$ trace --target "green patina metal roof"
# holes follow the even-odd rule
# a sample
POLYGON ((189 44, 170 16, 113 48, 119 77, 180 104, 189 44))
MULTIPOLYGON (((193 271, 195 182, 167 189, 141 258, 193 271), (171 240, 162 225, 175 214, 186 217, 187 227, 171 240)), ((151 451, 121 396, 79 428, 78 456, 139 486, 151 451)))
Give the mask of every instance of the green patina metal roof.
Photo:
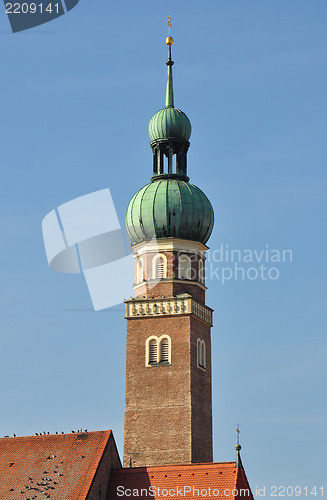
POLYGON ((164 108, 158 111, 150 120, 148 130, 151 141, 163 139, 168 139, 172 138, 176 139, 189 140, 191 133, 191 123, 185 113, 174 107, 173 81, 172 76, 172 63, 170 55, 167 63, 168 67, 165 109, 164 108))
POLYGON ((127 232, 133 244, 148 240, 173 237, 206 243, 212 231, 214 220, 213 210, 210 202, 204 193, 197 187, 185 181, 173 178, 157 179, 141 188, 132 198, 127 209, 125 221, 127 232))
POLYGON ((169 107, 165 107, 157 112, 150 120, 148 129, 149 135, 151 141, 162 139, 170 139, 168 138, 180 139, 188 141, 191 134, 191 124, 186 114, 177 108, 169 107))

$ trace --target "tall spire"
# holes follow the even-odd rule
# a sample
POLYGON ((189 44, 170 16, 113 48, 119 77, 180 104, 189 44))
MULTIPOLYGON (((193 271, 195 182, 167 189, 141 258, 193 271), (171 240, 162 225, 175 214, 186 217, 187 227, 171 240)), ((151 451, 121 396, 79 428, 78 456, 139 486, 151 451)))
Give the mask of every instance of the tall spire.
POLYGON ((168 19, 169 33, 167 38, 166 39, 166 43, 168 46, 168 60, 166 63, 168 67, 167 81, 166 98, 166 107, 174 107, 173 85, 172 72, 172 67, 174 63, 171 58, 171 46, 173 45, 174 41, 172 37, 170 35, 171 25, 172 27, 170 13, 169 11, 168 19))

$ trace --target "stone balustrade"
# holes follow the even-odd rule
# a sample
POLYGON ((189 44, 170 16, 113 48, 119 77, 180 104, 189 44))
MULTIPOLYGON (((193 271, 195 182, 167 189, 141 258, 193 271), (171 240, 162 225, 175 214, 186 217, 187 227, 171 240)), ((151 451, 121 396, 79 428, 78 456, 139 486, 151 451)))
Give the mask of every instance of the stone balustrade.
POLYGON ((187 294, 186 295, 166 298, 139 298, 139 297, 125 301, 125 318, 145 317, 149 316, 186 315, 193 315, 211 326, 212 326, 212 315, 213 311, 205 305, 200 303, 187 294))

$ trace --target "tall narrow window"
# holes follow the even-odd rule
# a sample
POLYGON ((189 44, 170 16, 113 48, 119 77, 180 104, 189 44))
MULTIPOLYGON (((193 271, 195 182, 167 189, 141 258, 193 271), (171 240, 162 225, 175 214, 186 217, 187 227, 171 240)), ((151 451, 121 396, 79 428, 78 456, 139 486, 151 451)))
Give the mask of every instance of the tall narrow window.
POLYGON ((179 279, 192 279, 192 275, 191 260, 187 255, 181 255, 178 260, 178 275, 179 279))
POLYGON ((167 257, 163 254, 159 254, 154 257, 154 258, 152 262, 152 268, 153 266, 152 273, 153 279, 163 279, 167 277, 167 257))
POLYGON ((204 341, 202 341, 202 367, 205 368, 206 368, 206 346, 204 341))
POLYGON ((164 263, 162 258, 161 257, 156 260, 156 270, 155 275, 156 279, 159 279, 164 277, 164 263))
POLYGON ((148 362, 149 364, 153 364, 158 362, 158 343, 156 339, 152 339, 149 343, 149 358, 148 362))
POLYGON ((164 338, 161 340, 160 347, 160 362, 164 362, 168 363, 169 361, 169 342, 168 338, 164 338))
POLYGON ((200 348, 201 344, 201 340, 199 339, 197 339, 197 365, 200 366, 201 366, 201 350, 200 348))
POLYGON ((173 173, 177 173, 176 165, 177 161, 176 161, 177 159, 175 153, 172 157, 172 163, 173 169, 173 173))
POLYGON ((206 348, 204 340, 198 339, 197 340, 197 361, 198 367, 204 368, 205 370, 206 366, 206 348))
POLYGON ((144 279, 144 273, 143 260, 141 259, 140 258, 137 264, 137 283, 141 283, 144 279))

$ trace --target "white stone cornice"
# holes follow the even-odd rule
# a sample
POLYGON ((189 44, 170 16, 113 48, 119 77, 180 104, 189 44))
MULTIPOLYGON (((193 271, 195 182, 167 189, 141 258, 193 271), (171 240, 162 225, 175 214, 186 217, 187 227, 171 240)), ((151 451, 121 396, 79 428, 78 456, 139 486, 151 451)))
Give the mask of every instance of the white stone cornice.
POLYGON ((140 283, 133 285, 133 289, 136 290, 141 287, 144 286, 148 285, 150 289, 153 288, 161 283, 176 283, 181 284, 179 283, 190 285, 195 285, 202 289, 203 290, 207 290, 207 287, 203 284, 198 281, 174 278, 162 278, 160 279, 153 279, 145 280, 140 283))
POLYGON ((203 258, 205 258, 205 254, 208 249, 208 247, 202 243, 193 241, 174 238, 169 238, 165 239, 161 239, 142 242, 132 246, 134 254, 134 258, 142 255, 146 253, 157 253, 167 251, 178 251, 187 253, 191 253, 199 255, 203 258))

